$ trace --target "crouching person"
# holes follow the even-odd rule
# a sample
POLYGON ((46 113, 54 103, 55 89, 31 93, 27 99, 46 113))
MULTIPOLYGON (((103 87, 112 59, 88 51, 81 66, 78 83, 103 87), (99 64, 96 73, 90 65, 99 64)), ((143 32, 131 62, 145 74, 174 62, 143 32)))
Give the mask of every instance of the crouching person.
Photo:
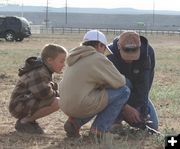
POLYGON ((9 105, 9 110, 12 116, 18 119, 17 120, 15 126, 16 131, 20 132, 31 133, 37 133, 42 134, 43 130, 36 121, 38 119, 46 116, 58 110, 59 108, 59 101, 60 99, 57 84, 52 81, 52 74, 55 72, 59 74, 64 66, 64 62, 66 57, 66 53, 67 53, 65 48, 55 44, 47 44, 43 49, 40 57, 31 57, 25 60, 25 65, 19 69, 19 79, 12 93, 9 105))
POLYGON ((76 48, 71 50, 67 58, 67 66, 64 72, 63 78, 60 83, 60 97, 62 98, 60 104, 62 111, 69 116, 68 120, 64 123, 64 128, 68 137, 79 137, 80 135, 79 131, 82 126, 89 121, 94 117, 95 118, 91 126, 89 134, 94 136, 101 137, 108 133, 110 129, 112 124, 119 114, 124 104, 125 104, 129 97, 130 92, 128 87, 125 84, 125 78, 115 67, 112 62, 110 62, 104 54, 107 47, 107 40, 104 34, 97 30, 89 30, 85 35, 83 39, 82 45, 76 48))

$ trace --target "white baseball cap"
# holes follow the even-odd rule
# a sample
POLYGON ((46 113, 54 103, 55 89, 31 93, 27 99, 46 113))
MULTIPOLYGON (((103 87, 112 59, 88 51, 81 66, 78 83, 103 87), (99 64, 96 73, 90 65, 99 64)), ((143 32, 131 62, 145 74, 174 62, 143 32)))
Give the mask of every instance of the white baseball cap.
POLYGON ((106 52, 105 50, 105 54, 107 54, 105 55, 112 54, 111 50, 109 49, 107 45, 108 45, 108 43, 105 35, 101 32, 97 30, 91 30, 89 31, 85 34, 83 39, 83 43, 89 41, 98 41, 105 45, 107 50, 106 52))

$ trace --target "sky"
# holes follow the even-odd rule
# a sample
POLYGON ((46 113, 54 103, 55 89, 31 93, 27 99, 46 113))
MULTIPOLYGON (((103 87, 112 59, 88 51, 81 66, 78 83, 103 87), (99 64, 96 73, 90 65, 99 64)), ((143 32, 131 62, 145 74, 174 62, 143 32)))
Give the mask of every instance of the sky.
POLYGON ((80 7, 85 8, 90 7, 95 8, 99 7, 100 8, 132 8, 144 10, 151 10, 155 9, 156 10, 167 10, 180 11, 180 9, 179 0, 4 0, 0 0, 0 3, 3 3, 8 4, 6 3, 12 4, 25 5, 42 6, 46 6, 48 1, 48 6, 53 7, 65 7, 66 1, 67 1, 67 6, 70 7, 80 7))

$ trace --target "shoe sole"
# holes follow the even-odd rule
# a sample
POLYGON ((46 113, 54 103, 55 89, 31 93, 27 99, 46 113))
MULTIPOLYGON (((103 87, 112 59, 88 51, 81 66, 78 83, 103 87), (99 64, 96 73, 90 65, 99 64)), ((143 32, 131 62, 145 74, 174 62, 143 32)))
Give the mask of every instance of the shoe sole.
POLYGON ((20 121, 17 121, 15 127, 16 131, 19 132, 23 133, 36 134, 43 134, 44 133, 42 129, 41 129, 39 125, 39 127, 35 125, 38 125, 36 124, 31 123, 33 124, 28 123, 30 124, 21 124, 20 121))
POLYGON ((73 125, 74 124, 69 123, 71 122, 66 122, 64 125, 64 129, 66 132, 67 137, 76 137, 77 138, 81 136, 76 132, 76 131, 73 125))

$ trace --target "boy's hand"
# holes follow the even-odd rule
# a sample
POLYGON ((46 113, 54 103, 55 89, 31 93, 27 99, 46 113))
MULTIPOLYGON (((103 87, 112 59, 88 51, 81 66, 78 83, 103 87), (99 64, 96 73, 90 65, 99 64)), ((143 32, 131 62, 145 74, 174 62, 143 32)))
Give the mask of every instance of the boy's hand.
POLYGON ((54 82, 51 82, 51 87, 52 85, 53 90, 58 90, 58 84, 54 82))
POLYGON ((56 90, 56 97, 60 97, 60 95, 58 90, 56 90))
POLYGON ((138 111, 134 108, 131 106, 127 104, 124 106, 124 107, 122 112, 124 120, 130 124, 132 124, 142 122, 142 120, 141 120, 139 111, 138 111))

